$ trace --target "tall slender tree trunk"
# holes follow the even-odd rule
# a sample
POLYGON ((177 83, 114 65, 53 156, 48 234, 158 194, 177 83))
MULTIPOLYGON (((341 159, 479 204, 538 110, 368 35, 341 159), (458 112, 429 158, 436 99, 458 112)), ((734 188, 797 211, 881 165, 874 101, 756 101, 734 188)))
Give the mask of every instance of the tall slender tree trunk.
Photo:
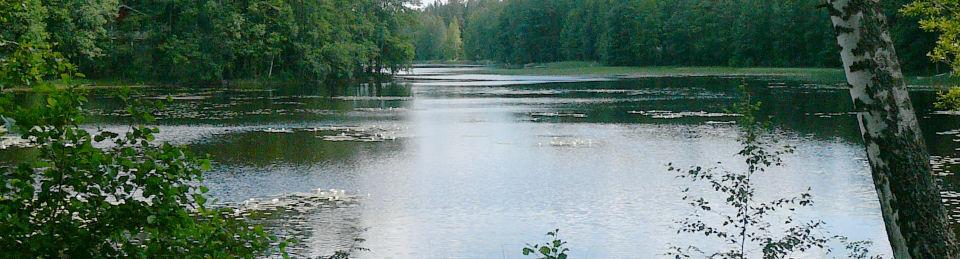
POLYGON ((866 149, 888 236, 895 258, 958 258, 958 251, 939 192, 939 188, 932 175, 929 157, 898 61, 879 0, 827 0, 825 6, 829 11, 836 33, 837 41, 841 49, 840 53, 866 149))
POLYGON ((270 65, 269 64, 268 74, 268 78, 272 78, 272 73, 274 65, 274 62, 276 58, 275 56, 271 56, 270 65))

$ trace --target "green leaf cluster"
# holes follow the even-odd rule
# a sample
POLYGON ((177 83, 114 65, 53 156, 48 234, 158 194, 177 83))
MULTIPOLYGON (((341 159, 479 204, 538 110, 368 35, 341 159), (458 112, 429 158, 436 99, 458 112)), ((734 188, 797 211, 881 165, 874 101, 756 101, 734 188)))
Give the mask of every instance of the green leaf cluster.
POLYGON ((952 87, 945 91, 941 91, 938 95, 937 101, 934 103, 934 107, 938 109, 945 110, 956 110, 960 109, 960 87, 952 87))
POLYGON ((675 173, 678 179, 683 179, 702 186, 693 190, 689 187, 683 190, 683 199, 694 211, 691 215, 677 221, 677 233, 697 234, 715 239, 724 245, 720 251, 704 251, 698 245, 672 246, 667 255, 677 258, 690 258, 700 256, 710 258, 746 258, 756 253, 765 258, 789 258, 816 249, 832 252, 828 246, 832 241, 844 244, 853 258, 870 258, 866 247, 871 243, 864 241, 851 242, 846 237, 828 234, 823 221, 819 220, 800 221, 795 219, 795 211, 801 208, 814 206, 810 188, 805 192, 792 196, 763 201, 757 197, 756 179, 758 175, 766 173, 770 168, 784 165, 781 156, 794 152, 793 146, 782 145, 768 122, 758 116, 762 103, 752 101, 752 96, 746 87, 742 86, 743 100, 734 106, 732 112, 741 115, 738 120, 741 132, 738 139, 743 148, 736 155, 742 159, 747 168, 742 171, 730 171, 720 163, 712 167, 696 166, 681 169, 669 163, 668 170, 675 173), (720 198, 712 199, 697 194, 697 189, 716 192, 720 198))
POLYGON ((386 70, 395 72, 408 66, 413 57, 413 47, 409 39, 400 33, 400 29, 413 22, 407 0, 342 0, 322 1, 258 0, 248 1, 177 0, 173 1, 146 1, 129 4, 122 8, 111 33, 116 36, 101 62, 103 67, 80 67, 89 69, 99 77, 121 76, 171 82, 222 83, 240 79, 281 79, 318 80, 367 76, 386 70))
POLYGON ((944 62, 950 65, 954 73, 960 73, 960 39, 960 19, 956 15, 960 9, 960 1, 952 0, 916 0, 904 6, 901 10, 902 13, 911 16, 920 17, 919 23, 919 27, 924 30, 937 33, 938 37, 934 49, 928 54, 931 59, 940 62, 944 62))
POLYGON ((564 259, 568 258, 569 248, 564 247, 567 243, 559 238, 559 229, 547 233, 547 235, 551 240, 546 242, 543 244, 528 244, 522 250, 523 255, 527 256, 532 255, 540 259, 564 259))
POLYGON ((18 80, 6 80, 13 86, 29 86, 29 82, 48 75, 36 74, 49 69, 30 69, 42 65, 41 60, 66 59, 61 64, 73 64, 90 78, 175 83, 227 84, 232 81, 249 79, 315 81, 337 78, 354 78, 380 75, 409 67, 414 54, 412 39, 401 31, 415 22, 409 0, 342 0, 320 1, 272 0, 230 1, 200 0, 142 1, 94 0, 87 1, 68 0, 1 0, 0 8, 0 59, 23 67, 6 66, 14 70, 0 75, 18 80), (35 49, 49 49, 58 56, 50 57, 35 49))
MULTIPOLYGON (((43 80, 50 78, 69 80, 76 76, 75 67, 48 46, 42 28, 35 38, 28 28, 17 34, 0 34, 16 42, 10 55, 4 55, 0 61, 0 85, 33 85, 33 97, 25 102, 12 102, 9 93, 0 98, 0 117, 4 124, 4 134, 14 133, 27 140, 37 154, 36 158, 0 169, 0 258, 100 258, 104 257, 249 258, 271 252, 271 243, 278 243, 260 227, 249 224, 233 210, 208 206, 205 187, 201 186, 203 172, 210 169, 210 161, 192 154, 182 147, 154 141, 159 128, 146 126, 153 121, 153 110, 163 105, 134 99, 125 91, 122 99, 128 102, 128 112, 137 121, 124 132, 89 131, 85 128, 83 107, 87 100, 79 90, 73 87, 60 89, 43 80)), ((15 3, 3 1, 0 22, 28 21, 40 23, 42 16, 23 18, 25 10, 38 6, 38 0, 15 3)))
POLYGON ((45 29, 47 14, 47 10, 39 0, 16 1, 12 0, 1 0, 0 5, 0 28, 4 28, 0 33, 0 91, 14 86, 32 86, 45 79, 52 78, 66 79, 75 76, 75 66, 69 62, 59 53, 53 50, 53 45, 49 43, 49 35, 45 29))
MULTIPOLYGON (((919 27, 926 31, 937 33, 938 37, 933 50, 927 54, 934 61, 949 64, 953 75, 960 75, 960 19, 957 15, 960 10, 960 1, 952 0, 917 0, 901 8, 901 13, 911 16, 920 18, 919 27)), ((950 89, 939 94, 938 99, 934 104, 936 108, 946 110, 960 110, 960 88, 955 86, 950 89)))
MULTIPOLYGON (((210 161, 194 155, 182 148, 167 143, 155 144, 154 139, 158 129, 141 124, 133 125, 125 132, 102 131, 91 133, 80 127, 84 119, 81 108, 86 100, 76 89, 61 90, 52 89, 39 92, 42 101, 31 105, 6 108, 3 115, 13 119, 23 138, 28 139, 40 155, 36 160, 23 162, 0 173, 5 181, 0 187, 0 248, 8 256, 21 258, 54 257, 88 258, 93 257, 154 257, 160 255, 178 257, 254 257, 270 248, 270 236, 259 227, 248 224, 234 212, 228 209, 207 207, 206 187, 200 186, 203 171, 209 169, 210 161)), ((131 107, 132 114, 144 121, 150 120, 147 111, 131 107)))

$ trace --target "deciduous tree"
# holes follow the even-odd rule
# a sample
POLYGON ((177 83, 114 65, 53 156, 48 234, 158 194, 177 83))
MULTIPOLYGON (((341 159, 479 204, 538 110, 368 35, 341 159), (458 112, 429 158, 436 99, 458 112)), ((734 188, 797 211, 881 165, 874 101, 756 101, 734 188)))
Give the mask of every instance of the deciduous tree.
POLYGON ((930 160, 906 86, 884 13, 879 0, 829 0, 823 5, 828 10, 836 31, 836 39, 841 49, 840 53, 866 149, 889 240, 896 258, 956 258, 960 257, 954 235, 949 226, 947 214, 941 201, 939 189, 931 171, 930 160))

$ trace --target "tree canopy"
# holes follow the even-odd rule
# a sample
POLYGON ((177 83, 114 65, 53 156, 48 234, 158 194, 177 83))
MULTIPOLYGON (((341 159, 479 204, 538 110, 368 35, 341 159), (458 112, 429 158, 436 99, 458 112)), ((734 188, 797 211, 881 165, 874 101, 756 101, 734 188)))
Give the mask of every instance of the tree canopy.
MULTIPOLYGON (((817 7, 821 1, 764 0, 701 1, 695 0, 457 0, 428 6, 420 11, 420 21, 427 19, 437 22, 421 23, 418 32, 435 31, 452 21, 461 22, 464 59, 487 60, 516 64, 537 63, 574 60, 600 62, 606 65, 629 66, 676 65, 693 66, 839 67, 833 29, 824 10, 817 7)), ((916 27, 917 18, 898 15, 897 11, 907 0, 883 1, 884 3, 906 69, 921 73, 935 72, 936 67, 923 56, 931 51, 935 36, 916 27)), ((443 33, 417 33, 417 59, 438 59, 437 54, 420 52, 440 49, 430 44, 442 43, 443 33)))
POLYGON ((319 1, 282 0, 219 1, 203 0, 142 1, 138 0, 107 0, 85 1, 53 0, 49 1, 9 1, 3 10, 4 26, 2 52, 0 56, 11 56, 15 48, 9 46, 17 42, 35 42, 40 39, 54 43, 48 47, 61 54, 89 77, 101 79, 120 78, 124 79, 169 82, 198 82, 217 83, 236 79, 289 78, 313 80, 352 77, 383 71, 396 71, 408 66, 414 55, 413 39, 401 30, 416 22, 409 0, 341 0, 319 1))

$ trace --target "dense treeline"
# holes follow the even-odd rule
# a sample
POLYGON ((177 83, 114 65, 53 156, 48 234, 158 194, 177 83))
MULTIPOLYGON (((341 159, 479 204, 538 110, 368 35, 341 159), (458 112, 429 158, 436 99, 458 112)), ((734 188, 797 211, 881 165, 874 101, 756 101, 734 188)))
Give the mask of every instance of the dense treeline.
POLYGON ((412 40, 403 30, 417 21, 409 5, 412 0, 340 0, 318 1, 288 0, 97 0, 93 1, 55 0, 42 1, 26 0, 15 10, 5 10, 18 21, 4 21, 4 44, 0 46, 0 58, 10 56, 21 42, 39 46, 47 43, 56 52, 60 53, 89 77, 172 82, 219 82, 240 79, 289 78, 317 80, 335 77, 352 77, 382 71, 395 71, 408 66, 414 55, 412 40))
MULTIPOLYGON (((489 60, 517 64, 578 60, 598 61, 607 65, 649 66, 656 65, 723 66, 832 67, 839 66, 834 32, 825 10, 817 7, 822 1, 808 0, 741 0, 719 1, 681 0, 451 0, 446 3, 430 5, 421 10, 420 20, 428 20, 417 29, 417 59, 438 59, 458 57, 475 60, 489 60), (439 27, 461 23, 462 39, 462 56, 437 54, 437 50, 451 48, 446 31, 453 31, 439 27)), ((934 44, 935 36, 919 30, 915 19, 901 17, 897 10, 909 0, 884 1, 901 58, 905 67, 916 72, 936 72, 926 56, 934 44)))
POLYGON ((416 51, 416 59, 421 61, 436 60, 456 60, 467 57, 463 57, 463 37, 462 32, 463 8, 464 4, 461 2, 451 1, 450 4, 436 3, 427 5, 418 15, 418 19, 417 26, 410 32, 415 39, 416 51))

